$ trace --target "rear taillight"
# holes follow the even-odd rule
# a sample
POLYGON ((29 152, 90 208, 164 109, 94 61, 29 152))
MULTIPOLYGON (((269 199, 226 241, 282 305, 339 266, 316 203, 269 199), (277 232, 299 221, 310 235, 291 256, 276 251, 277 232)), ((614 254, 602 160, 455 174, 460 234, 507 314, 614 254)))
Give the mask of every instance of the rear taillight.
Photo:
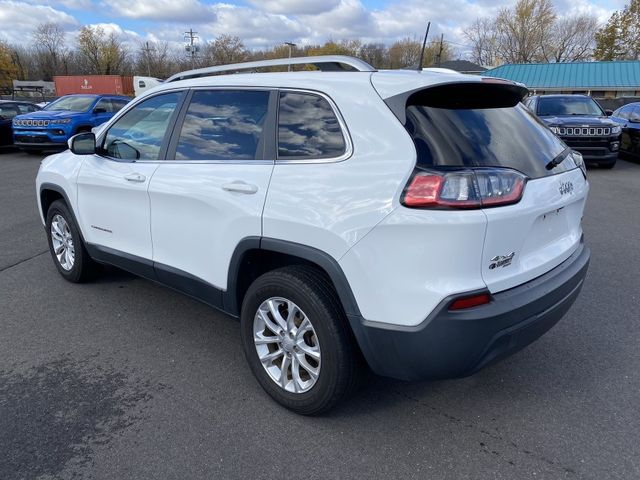
POLYGON ((413 208, 445 208, 468 209, 501 206, 517 203, 521 198, 528 177, 514 170, 499 168, 481 168, 477 169, 446 171, 425 171, 417 170, 409 181, 403 193, 401 201, 403 205, 413 208))

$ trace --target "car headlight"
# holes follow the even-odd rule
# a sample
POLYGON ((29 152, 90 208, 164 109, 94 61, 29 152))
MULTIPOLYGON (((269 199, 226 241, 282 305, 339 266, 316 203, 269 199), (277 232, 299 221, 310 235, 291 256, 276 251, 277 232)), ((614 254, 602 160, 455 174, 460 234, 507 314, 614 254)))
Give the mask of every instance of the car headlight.
POLYGON ((617 135, 621 133, 622 131, 622 127, 618 125, 617 126, 613 126, 611 130, 611 134, 613 135, 617 135))
POLYGON ((57 119, 51 120, 50 124, 67 124, 71 122, 72 120, 69 118, 65 118, 67 119, 57 119))

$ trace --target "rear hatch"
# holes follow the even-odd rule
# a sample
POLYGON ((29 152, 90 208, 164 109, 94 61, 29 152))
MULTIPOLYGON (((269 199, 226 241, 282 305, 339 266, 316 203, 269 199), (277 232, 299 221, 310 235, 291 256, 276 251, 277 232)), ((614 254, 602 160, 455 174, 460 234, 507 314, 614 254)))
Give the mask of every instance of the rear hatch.
POLYGON ((481 208, 487 219, 485 238, 477 238, 483 245, 481 268, 483 279, 490 291, 494 293, 514 287, 540 276, 566 260, 579 246, 582 234, 581 221, 588 191, 588 184, 580 159, 537 118, 519 102, 527 90, 518 85, 490 80, 486 82, 457 82, 408 92, 401 103, 397 97, 387 104, 393 109, 403 103, 404 111, 395 113, 404 124, 417 149, 416 176, 425 172, 480 171, 489 169, 498 173, 496 185, 492 185, 492 176, 478 190, 502 188, 498 186, 501 172, 516 170, 527 177, 520 201, 516 203, 486 207, 490 202, 482 202, 482 206, 473 207, 461 202, 459 208, 447 205, 441 208, 452 208, 452 214, 464 215, 464 209, 481 208))

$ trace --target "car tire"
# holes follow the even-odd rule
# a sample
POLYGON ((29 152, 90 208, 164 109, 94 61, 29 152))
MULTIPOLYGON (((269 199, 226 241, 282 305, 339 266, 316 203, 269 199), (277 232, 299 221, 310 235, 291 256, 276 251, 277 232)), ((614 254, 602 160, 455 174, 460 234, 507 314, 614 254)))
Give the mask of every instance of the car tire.
POLYGON ((299 414, 314 415, 327 411, 355 390, 359 383, 362 366, 361 356, 334 288, 326 276, 319 270, 306 266, 292 266, 278 269, 262 275, 251 284, 243 300, 241 314, 241 332, 243 348, 251 370, 264 390, 281 405, 299 414), (267 322, 276 327, 283 324, 274 320, 274 309, 282 322, 292 317, 291 324, 296 333, 292 335, 285 331, 279 336, 268 327, 267 322), (264 360, 271 355, 272 360, 264 360))
POLYGON ((61 275, 67 280, 74 283, 80 283, 93 279, 99 270, 99 266, 88 254, 74 218, 65 202, 61 200, 56 200, 51 205, 46 213, 46 227, 49 249, 55 265, 61 275))

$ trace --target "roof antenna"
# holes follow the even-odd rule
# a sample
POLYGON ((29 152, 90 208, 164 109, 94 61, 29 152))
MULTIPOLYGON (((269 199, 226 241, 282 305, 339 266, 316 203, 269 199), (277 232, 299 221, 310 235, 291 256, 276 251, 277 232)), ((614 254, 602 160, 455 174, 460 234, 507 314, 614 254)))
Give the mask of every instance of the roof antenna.
POLYGON ((430 27, 430 22, 429 20, 427 27, 423 42, 423 43, 420 55, 420 59, 417 68, 418 72, 422 70, 422 64, 423 62, 425 49, 430 27))

